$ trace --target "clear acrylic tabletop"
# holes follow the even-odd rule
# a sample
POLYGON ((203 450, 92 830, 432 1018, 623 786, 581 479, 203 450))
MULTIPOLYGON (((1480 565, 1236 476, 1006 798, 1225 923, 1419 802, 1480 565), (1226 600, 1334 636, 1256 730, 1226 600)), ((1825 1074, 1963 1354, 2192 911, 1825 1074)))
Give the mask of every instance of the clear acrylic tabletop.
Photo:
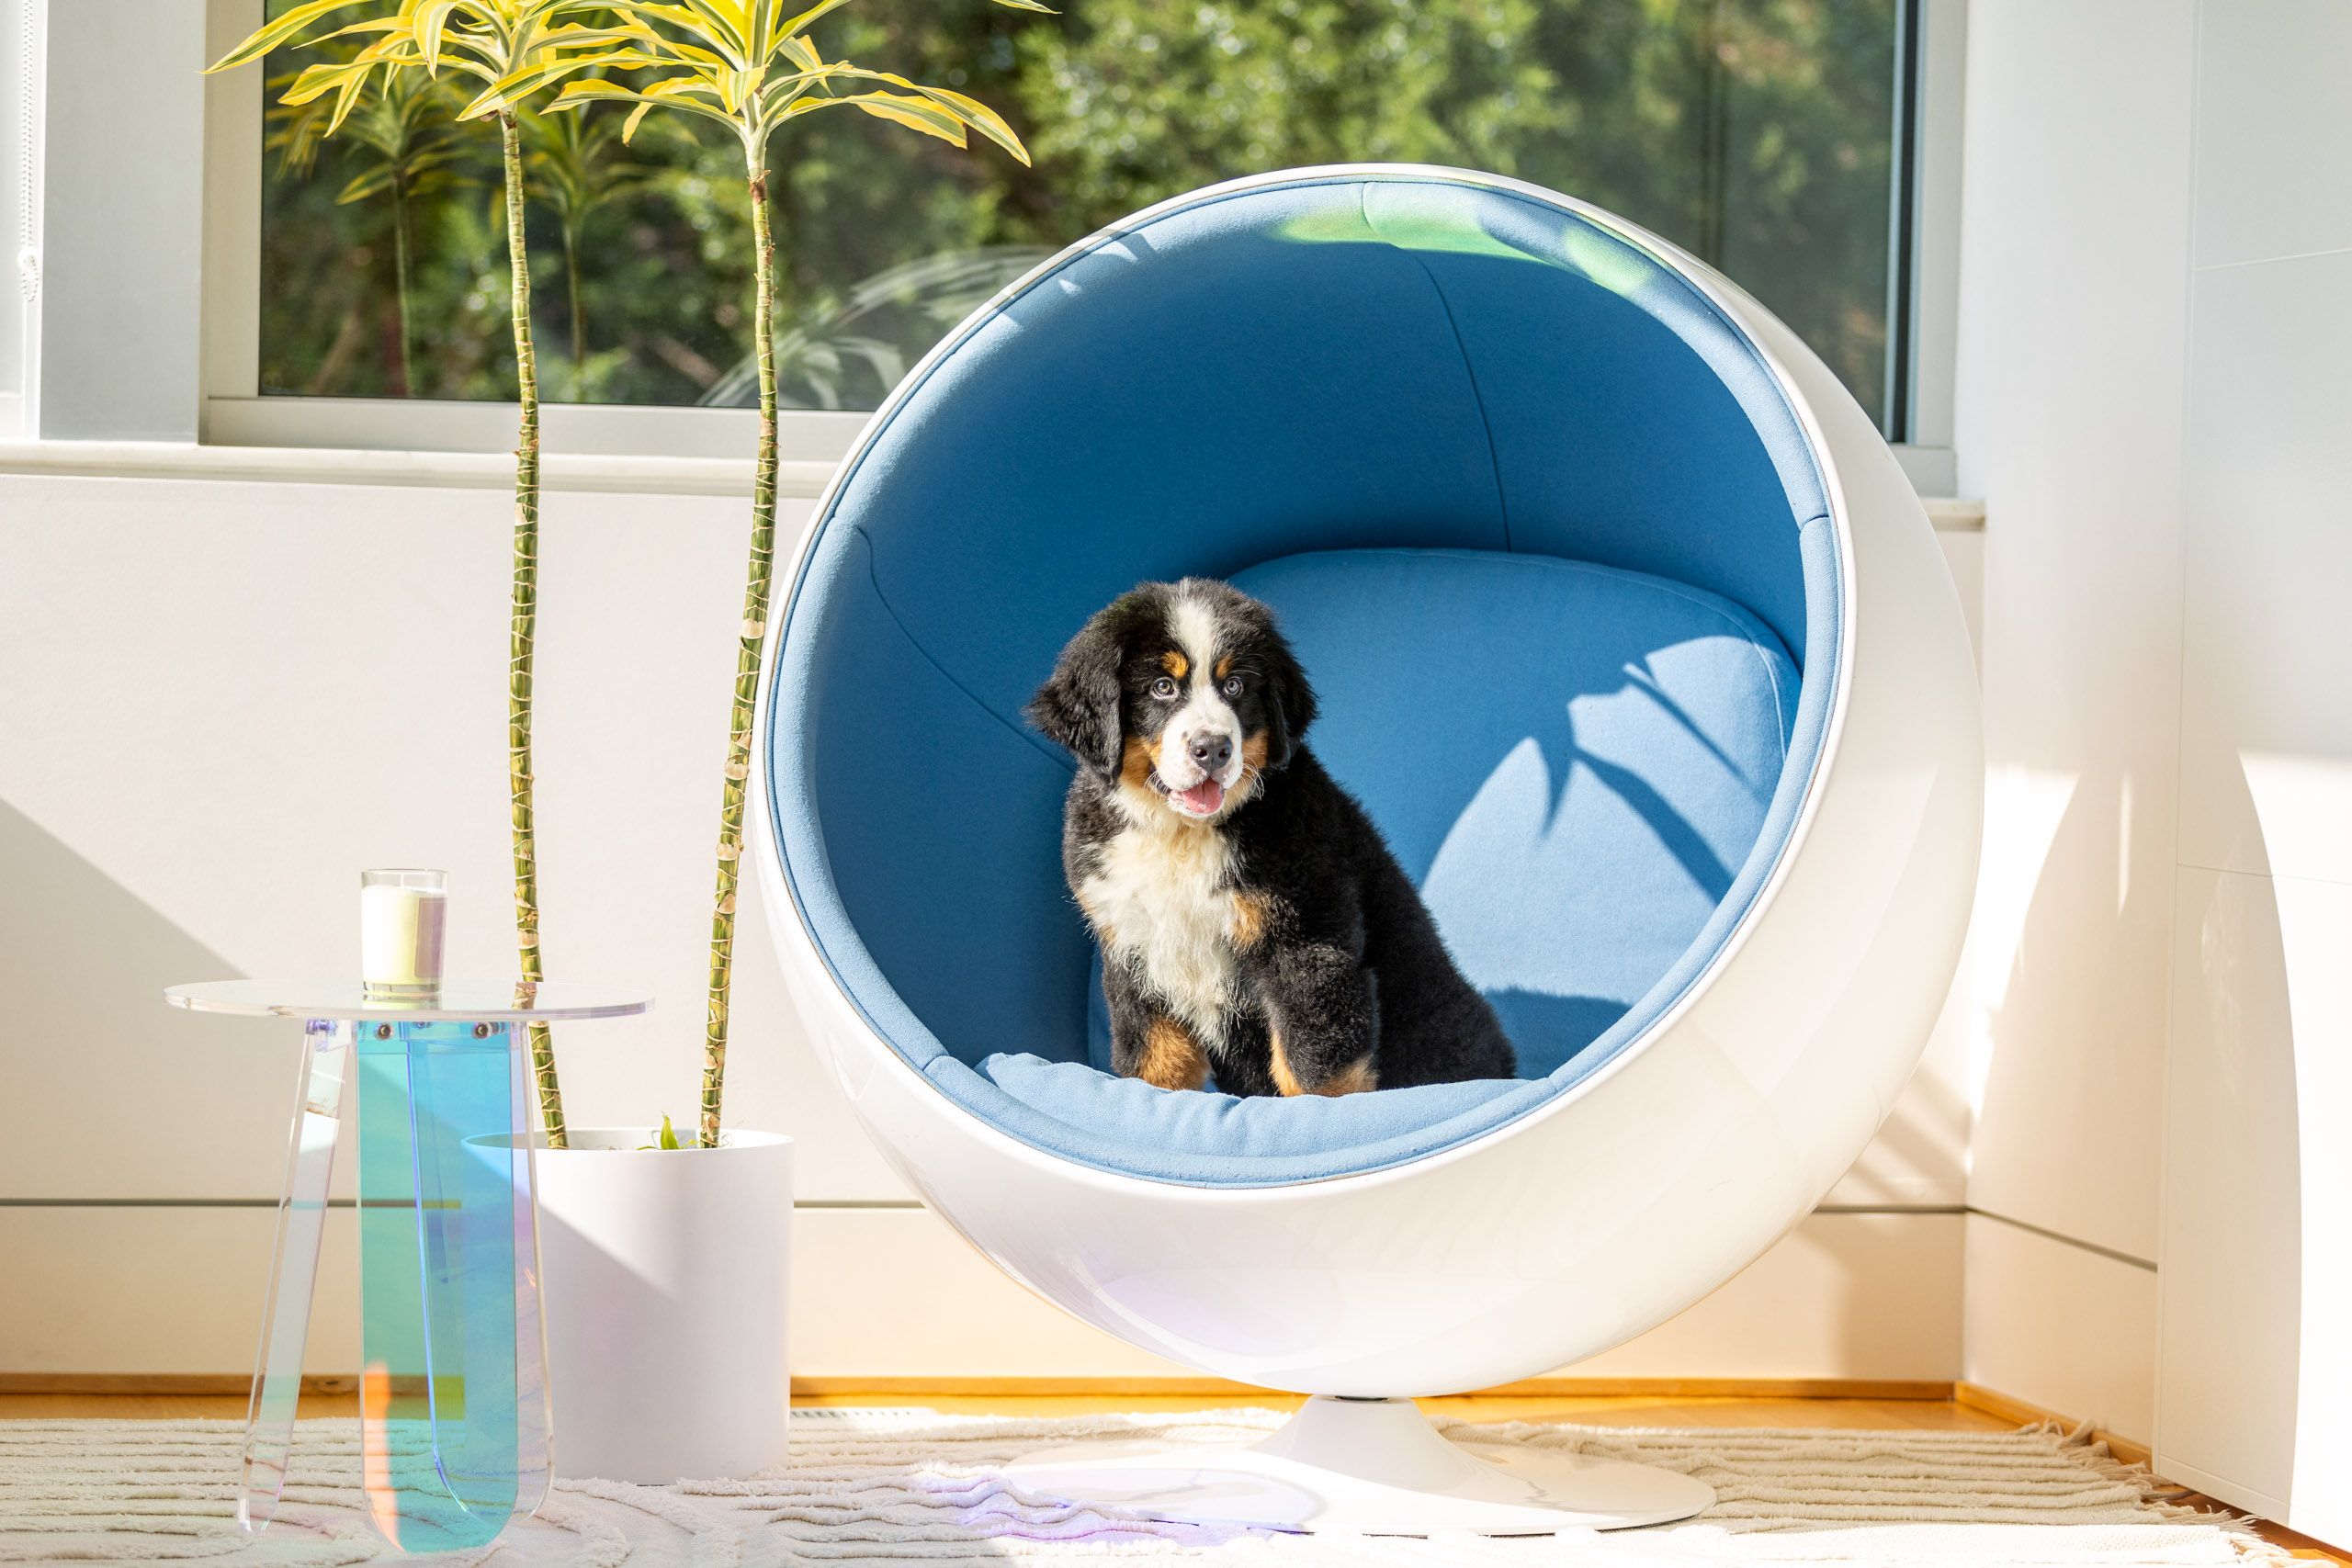
POLYGON ((370 998, 357 979, 235 979, 180 985, 165 989, 170 1004, 193 1010, 247 1016, 273 1016, 317 1020, 379 1020, 388 1021, 548 1022, 614 1018, 642 1013, 650 1008, 652 998, 639 992, 566 982, 530 982, 459 979, 444 981, 433 995, 414 999, 370 998))

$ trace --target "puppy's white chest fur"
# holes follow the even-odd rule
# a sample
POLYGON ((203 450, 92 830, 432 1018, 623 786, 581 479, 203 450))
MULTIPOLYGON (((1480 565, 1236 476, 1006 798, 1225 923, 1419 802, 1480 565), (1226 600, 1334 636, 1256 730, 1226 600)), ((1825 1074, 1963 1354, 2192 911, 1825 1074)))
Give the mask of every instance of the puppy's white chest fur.
POLYGON ((1235 965, 1230 936, 1232 851, 1224 835, 1171 820, 1165 826, 1148 820, 1126 827, 1099 847, 1098 869, 1079 886, 1078 897, 1112 960, 1129 962, 1207 1047, 1224 1044, 1224 1019, 1234 993, 1235 965))

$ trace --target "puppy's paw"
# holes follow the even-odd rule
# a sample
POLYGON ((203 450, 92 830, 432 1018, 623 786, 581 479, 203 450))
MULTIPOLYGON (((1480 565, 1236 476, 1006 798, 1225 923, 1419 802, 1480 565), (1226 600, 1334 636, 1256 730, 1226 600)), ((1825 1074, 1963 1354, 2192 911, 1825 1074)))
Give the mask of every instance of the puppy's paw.
POLYGON ((1331 1097, 1370 1091, 1377 1087, 1377 1070, 1370 1055, 1326 1066, 1305 1054, 1289 1052, 1279 1031, 1272 1038, 1271 1073, 1279 1093, 1286 1097, 1306 1095, 1331 1097))
POLYGON ((1147 1026, 1143 1051, 1131 1075, 1163 1089, 1201 1089, 1205 1082, 1208 1069, 1206 1055, 1190 1031, 1173 1019, 1156 1018, 1147 1026))

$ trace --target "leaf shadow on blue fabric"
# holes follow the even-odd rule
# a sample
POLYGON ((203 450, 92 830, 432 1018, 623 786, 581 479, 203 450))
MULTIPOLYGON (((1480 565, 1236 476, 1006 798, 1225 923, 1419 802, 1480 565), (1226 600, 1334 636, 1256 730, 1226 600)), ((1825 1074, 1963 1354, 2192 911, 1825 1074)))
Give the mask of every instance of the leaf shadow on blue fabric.
POLYGON ((1517 1076, 1529 1080, 1547 1077, 1618 1021, 1631 1005, 1627 1000, 1589 996, 1555 996, 1515 988, 1500 988, 1486 992, 1518 1055, 1517 1076))

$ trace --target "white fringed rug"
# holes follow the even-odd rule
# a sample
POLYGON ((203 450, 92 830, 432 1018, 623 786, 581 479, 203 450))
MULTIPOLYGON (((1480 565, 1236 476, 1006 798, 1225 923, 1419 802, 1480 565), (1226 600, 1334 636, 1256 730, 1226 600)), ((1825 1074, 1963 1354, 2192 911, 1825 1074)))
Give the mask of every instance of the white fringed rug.
MULTIPOLYGON (((1681 1567, 1723 1564, 2233 1565, 2284 1556, 2211 1515, 2191 1515, 2098 1447, 2047 1430, 1994 1433, 1439 1424, 1456 1438, 1521 1442, 1632 1460, 1695 1474, 1717 1490, 1717 1506, 1693 1521, 1653 1530, 1510 1540, 1288 1537, 1156 1524, 1023 1495, 996 1479, 995 1465, 1029 1448, 1091 1438, 1226 1442, 1272 1429, 1282 1417, 1264 1410, 1021 1421, 908 1411, 824 1411, 795 1416, 791 1465, 764 1479, 650 1487, 612 1483, 561 1483, 537 1518, 517 1522, 492 1549, 430 1559, 437 1562, 712 1568, 819 1563, 1104 1565, 1165 1560, 1323 1568, 1554 1563, 1681 1567)), ((292 1478, 277 1523, 258 1540, 236 1530, 232 1499, 243 1427, 231 1421, 0 1421, 0 1563, 84 1562, 347 1564, 377 1561, 382 1551, 362 1519, 356 1421, 305 1421, 298 1430, 292 1478)))

